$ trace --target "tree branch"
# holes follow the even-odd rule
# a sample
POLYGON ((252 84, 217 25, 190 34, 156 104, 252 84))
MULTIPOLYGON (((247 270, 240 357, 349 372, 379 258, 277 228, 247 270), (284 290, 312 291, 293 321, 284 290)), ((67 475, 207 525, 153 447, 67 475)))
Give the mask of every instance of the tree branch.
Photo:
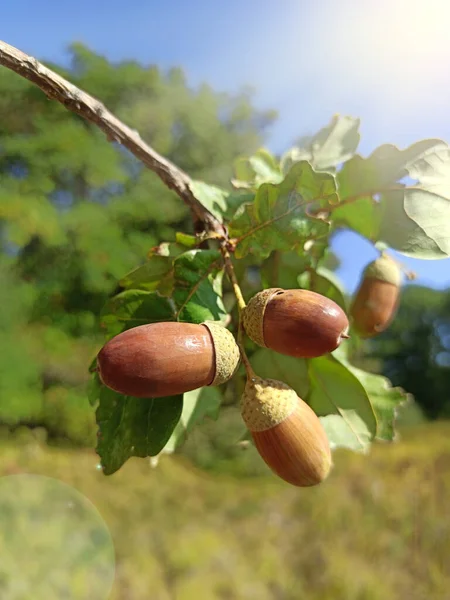
POLYGON ((159 154, 143 141, 138 133, 128 127, 107 110, 103 104, 40 63, 35 59, 12 46, 0 40, 0 64, 10 69, 35 84, 51 99, 57 100, 69 110, 79 115, 99 127, 106 134, 108 141, 115 141, 121 144, 156 174, 160 177, 167 187, 175 191, 192 212, 195 221, 201 221, 206 231, 225 235, 225 230, 223 226, 217 219, 194 195, 190 187, 191 179, 187 174, 159 154))

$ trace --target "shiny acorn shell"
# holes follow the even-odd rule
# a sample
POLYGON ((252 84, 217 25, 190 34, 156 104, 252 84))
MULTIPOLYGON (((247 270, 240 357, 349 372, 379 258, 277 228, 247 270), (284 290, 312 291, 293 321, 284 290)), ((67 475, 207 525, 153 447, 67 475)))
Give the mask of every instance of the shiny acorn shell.
POLYGON ((332 466, 331 453, 327 436, 319 419, 315 413, 303 400, 299 398, 294 390, 282 382, 255 376, 248 379, 241 401, 241 411, 243 419, 251 433, 255 445, 259 453, 268 466, 281 478, 292 485, 304 487, 316 485, 326 479, 332 466))
POLYGON ((401 271, 397 264, 388 255, 382 255, 366 267, 359 287, 354 297, 350 311, 353 326, 360 336, 367 338, 372 337, 387 329, 395 316, 399 304, 401 285, 401 271))
POLYGON ((243 313, 243 325, 248 336, 259 345, 289 356, 308 358, 317 357, 333 351, 339 346, 342 340, 348 337, 347 333, 349 326, 347 316, 340 306, 325 296, 311 291, 299 289, 285 290, 278 288, 270 288, 257 293, 249 302, 243 313))
POLYGON ((239 350, 232 333, 217 322, 206 322, 202 324, 171 322, 162 322, 143 325, 124 331, 107 342, 98 354, 97 361, 100 379, 108 387, 120 393, 136 397, 159 397, 175 395, 205 386, 222 384, 232 376, 239 362, 239 350))

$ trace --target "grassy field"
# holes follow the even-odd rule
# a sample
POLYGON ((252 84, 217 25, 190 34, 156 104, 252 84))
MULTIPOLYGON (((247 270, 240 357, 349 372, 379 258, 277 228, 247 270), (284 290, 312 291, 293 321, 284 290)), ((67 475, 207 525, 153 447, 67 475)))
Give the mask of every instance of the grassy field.
MULTIPOLYGON (((116 558, 115 580, 110 598, 117 600, 270 600, 449 600, 450 594, 450 422, 410 428, 396 445, 378 445, 365 457, 342 452, 336 454, 333 474, 324 485, 311 489, 294 489, 270 476, 239 478, 200 472, 182 458, 164 457, 156 470, 146 461, 134 459, 115 475, 106 479, 97 468, 97 456, 92 452, 48 448, 30 440, 14 443, 10 440, 1 442, 0 475, 31 473, 49 476, 74 487, 93 503, 107 524, 115 546, 116 558)), ((5 560, 13 551, 19 535, 7 536, 0 530, 0 584, 6 581, 2 600, 41 600, 41 592, 33 594, 15 588, 5 566, 5 560)), ((49 505, 45 529, 48 543, 63 555, 77 542, 52 524, 54 515, 49 505)), ((104 600, 104 592, 92 590, 72 597, 104 600)), ((71 589, 83 590, 83 572, 83 568, 74 577, 71 589)), ((1 509, 5 515, 14 498, 2 499, 0 486, 1 509)), ((61 600, 69 596, 53 594, 46 590, 45 600, 61 600)), ((94 557, 85 557, 85 568, 95 568, 94 557)), ((39 576, 48 578, 53 569, 49 563, 46 573, 39 576)), ((42 499, 39 510, 45 515, 46 502, 42 499)), ((28 538, 23 530, 20 544, 28 538)))

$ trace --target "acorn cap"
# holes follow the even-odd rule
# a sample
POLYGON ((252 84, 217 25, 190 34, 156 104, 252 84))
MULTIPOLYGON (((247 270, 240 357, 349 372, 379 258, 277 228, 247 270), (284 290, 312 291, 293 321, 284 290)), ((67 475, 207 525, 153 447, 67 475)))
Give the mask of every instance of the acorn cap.
POLYGON ((263 379, 257 376, 254 376, 247 380, 241 403, 241 412, 244 421, 250 431, 263 431, 274 427, 286 419, 295 409, 298 399, 296 392, 286 384, 280 381, 269 379, 263 379))
POLYGON ((245 331, 250 339, 260 346, 267 347, 264 342, 263 326, 265 309, 273 295, 280 291, 283 291, 282 288, 268 288, 259 292, 252 297, 243 311, 242 320, 245 331))
POLYGON ((202 323, 209 331, 213 341, 215 356, 215 377, 210 385, 215 386, 223 384, 232 377, 239 363, 240 357, 239 349, 232 333, 218 322, 212 321, 207 321, 202 323))
POLYGON ((379 258, 369 264, 364 271, 364 278, 370 278, 380 280, 394 285, 398 288, 400 286, 402 281, 400 268, 394 260, 386 254, 382 254, 379 258))

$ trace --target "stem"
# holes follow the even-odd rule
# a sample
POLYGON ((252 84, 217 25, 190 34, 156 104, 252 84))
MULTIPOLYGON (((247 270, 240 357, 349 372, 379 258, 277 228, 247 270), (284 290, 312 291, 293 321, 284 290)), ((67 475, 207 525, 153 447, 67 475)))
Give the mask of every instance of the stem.
POLYGON ((237 339, 237 343, 240 350, 242 361, 246 370, 247 378, 251 379, 257 376, 256 375, 252 367, 248 357, 245 351, 244 342, 244 330, 242 324, 242 320, 240 320, 239 323, 237 339))
POLYGON ((221 250, 225 265, 226 271, 232 285, 237 302, 239 314, 239 321, 237 338, 237 342, 240 352, 242 361, 246 370, 248 379, 256 377, 255 373, 253 370, 248 357, 245 351, 244 340, 244 330, 242 322, 242 313, 246 306, 245 300, 244 300, 241 289, 237 280, 229 252, 225 245, 222 245, 221 250))
POLYGON ((224 261, 226 271, 232 285, 234 294, 235 294, 239 311, 239 315, 241 318, 241 314, 246 305, 245 301, 243 297, 242 292, 236 277, 234 269, 229 252, 225 246, 221 246, 221 251, 224 261))

